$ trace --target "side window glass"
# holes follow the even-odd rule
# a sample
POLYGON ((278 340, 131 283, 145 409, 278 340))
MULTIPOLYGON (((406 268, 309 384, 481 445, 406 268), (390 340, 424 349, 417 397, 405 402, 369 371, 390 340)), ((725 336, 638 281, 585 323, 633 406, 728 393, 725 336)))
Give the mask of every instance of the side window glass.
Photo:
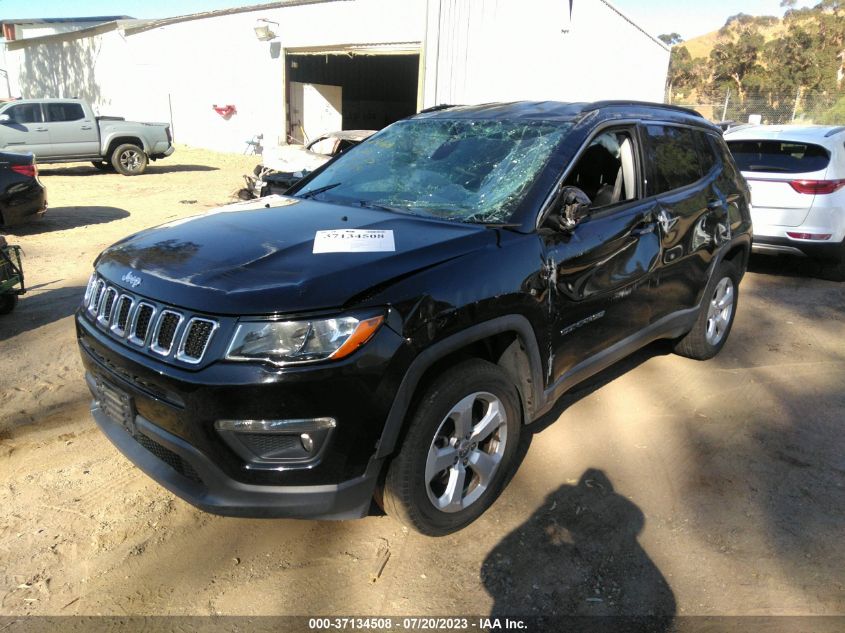
POLYGON ((695 131, 693 133, 696 139, 699 152, 699 157, 703 173, 708 174, 719 161, 714 144, 714 139, 705 132, 695 131))
POLYGON ((20 104, 11 107, 4 112, 9 115, 12 121, 23 124, 28 123, 35 123, 43 121, 40 105, 38 104, 20 104))
POLYGON ((638 193, 637 188, 637 177, 633 139, 628 130, 612 130, 603 132, 592 140, 566 179, 565 185, 579 187, 592 201, 591 208, 600 208, 637 198, 638 193))
POLYGON ((47 121, 52 122, 64 122, 75 121, 84 119, 84 112, 81 105, 76 103, 50 103, 45 104, 47 113, 47 121))
POLYGON ((668 125, 645 125, 647 142, 646 151, 646 161, 651 167, 652 174, 649 185, 649 195, 657 195, 692 184, 704 176, 692 130, 668 125))
POLYGON ((732 179, 736 179, 737 175, 737 171, 736 164, 730 151, 726 143, 721 139, 715 139, 711 138, 711 143, 717 151, 721 159, 724 173, 732 179))

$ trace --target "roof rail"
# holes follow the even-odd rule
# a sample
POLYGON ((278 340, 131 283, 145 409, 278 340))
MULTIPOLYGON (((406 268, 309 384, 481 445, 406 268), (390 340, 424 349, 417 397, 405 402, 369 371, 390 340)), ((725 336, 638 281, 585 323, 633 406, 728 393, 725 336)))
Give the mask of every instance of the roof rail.
POLYGON ((845 126, 840 126, 834 128, 830 130, 825 134, 825 138, 827 138, 835 135, 844 131, 845 131, 845 126))
POLYGON ((433 106, 424 109, 418 112, 418 114, 429 113, 451 108, 457 106, 454 104, 441 104, 433 106))
POLYGON ((705 118, 702 114, 693 109, 675 105, 633 100, 605 100, 593 102, 584 109, 586 110, 598 109, 603 107, 622 106, 638 106, 656 108, 679 112, 694 116, 700 118, 705 118))

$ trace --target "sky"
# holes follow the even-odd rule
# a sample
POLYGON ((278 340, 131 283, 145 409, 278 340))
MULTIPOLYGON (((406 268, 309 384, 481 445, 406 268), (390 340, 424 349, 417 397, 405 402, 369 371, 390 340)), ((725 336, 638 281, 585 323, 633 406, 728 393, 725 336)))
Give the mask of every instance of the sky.
MULTIPOLYGON (((780 6, 780 0, 684 0, 610 0, 621 10, 646 30, 654 35, 677 32, 686 40, 720 28, 729 16, 742 12, 754 15, 782 15, 784 10, 780 6)), ((156 18, 259 3, 263 0, 0 0, 0 20, 11 18, 70 17, 89 15, 128 15, 138 18, 156 18)), ((799 2, 799 7, 814 4, 814 2, 799 2)))

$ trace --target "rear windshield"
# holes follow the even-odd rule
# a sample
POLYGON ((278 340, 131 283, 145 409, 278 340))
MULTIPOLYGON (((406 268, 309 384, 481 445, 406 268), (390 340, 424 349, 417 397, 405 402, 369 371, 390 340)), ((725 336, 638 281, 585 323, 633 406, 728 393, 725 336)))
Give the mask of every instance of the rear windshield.
POLYGON ((741 141, 728 141, 729 148, 740 170, 747 172, 798 173, 816 172, 827 168, 830 158, 828 151, 823 147, 812 144, 787 141, 759 140, 745 140, 741 141))

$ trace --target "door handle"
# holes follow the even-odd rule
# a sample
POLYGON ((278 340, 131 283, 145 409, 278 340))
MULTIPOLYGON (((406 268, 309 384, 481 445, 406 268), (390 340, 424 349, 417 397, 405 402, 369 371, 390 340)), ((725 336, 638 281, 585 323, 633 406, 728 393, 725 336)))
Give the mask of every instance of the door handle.
POLYGON ((92 128, 92 126, 88 125, 90 126, 82 126, 81 129, 84 130, 91 130, 92 128))
POLYGON ((655 231, 656 226, 653 222, 649 224, 640 226, 632 230, 632 236, 640 236, 652 233, 655 231))
POLYGON ((49 130, 46 128, 35 128, 35 131, 40 132, 45 132, 49 130))

